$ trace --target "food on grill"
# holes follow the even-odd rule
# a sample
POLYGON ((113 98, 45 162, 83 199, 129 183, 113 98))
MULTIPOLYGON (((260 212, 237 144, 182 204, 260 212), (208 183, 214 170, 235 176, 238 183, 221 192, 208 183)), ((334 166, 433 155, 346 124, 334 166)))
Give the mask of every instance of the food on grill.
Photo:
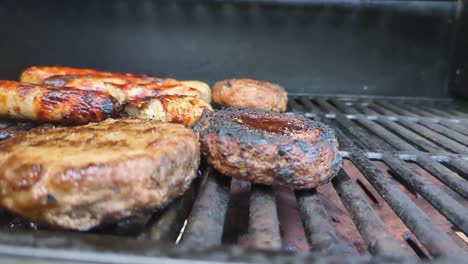
POLYGON ((341 166, 341 159, 338 149, 338 143, 333 130, 322 123, 296 115, 289 115, 257 109, 228 108, 220 111, 205 111, 194 126, 194 130, 198 135, 201 142, 201 151, 207 158, 208 163, 225 175, 240 179, 268 185, 277 184, 289 186, 296 189, 314 188, 327 182, 336 175, 341 166))
POLYGON ((210 88, 205 84, 203 84, 209 88, 207 90, 201 82, 188 82, 191 86, 186 85, 182 82, 172 79, 167 78, 158 82, 142 82, 138 79, 112 76, 87 75, 81 76, 74 75, 70 76, 54 76, 44 79, 43 83, 59 87, 67 86, 68 87, 74 87, 79 89, 101 91, 107 92, 119 100, 119 102, 124 103, 149 97, 169 95, 179 95, 190 96, 203 99, 204 100, 210 100, 211 95, 210 88))
POLYGON ((41 122, 82 124, 93 121, 99 121, 119 114, 121 107, 118 101, 109 94, 97 91, 88 91, 69 88, 59 88, 38 84, 32 84, 20 83, 12 81, 0 81, 0 117, 5 118, 27 119, 41 122))
POLYGON ((284 112, 287 107, 287 93, 282 87, 276 84, 250 79, 228 79, 216 83, 213 88, 213 101, 222 106, 250 108, 257 108, 279 112, 284 112))
POLYGON ((49 67, 45 66, 41 67, 34 66, 27 69, 21 74, 21 82, 41 83, 58 87, 71 87, 83 90, 105 92, 116 98, 124 107, 126 114, 132 117, 149 118, 168 122, 181 123, 187 125, 192 125, 198 118, 204 109, 212 109, 209 103, 211 100, 211 89, 207 84, 199 81, 180 81, 173 79, 152 77, 144 75, 126 74, 99 71, 90 69, 83 69, 67 67, 49 67))
POLYGON ((192 80, 183 80, 185 81, 180 81, 183 85, 188 87, 196 89, 201 92, 202 95, 201 98, 202 99, 207 102, 210 103, 212 99, 212 92, 210 86, 206 83, 200 81, 192 80))
POLYGON ((23 71, 20 77, 20 81, 23 82, 41 84, 43 80, 49 77, 59 75, 75 75, 96 74, 98 71, 91 69, 83 69, 68 67, 53 67, 45 66, 37 67, 39 66, 34 66, 30 67, 23 71))
POLYGON ((40 84, 46 79, 53 76, 63 76, 67 75, 74 76, 93 75, 118 77, 136 80, 138 80, 141 82, 147 82, 158 81, 162 80, 161 78, 146 76, 148 75, 125 74, 94 70, 95 69, 77 68, 62 66, 32 66, 23 71, 20 77, 21 82, 35 83, 40 84))
POLYGON ((52 128, 20 134, 0 142, 0 205, 31 220, 67 229, 86 230, 98 225, 102 222, 115 220, 158 207, 163 206, 187 190, 196 173, 199 163, 199 143, 194 133, 182 125, 135 119, 108 120, 98 123, 92 123, 81 126, 52 128))
POLYGON ((210 104, 200 99, 187 96, 164 96, 160 97, 155 97, 144 100, 140 100, 131 102, 125 106, 125 112, 131 117, 146 118, 159 120, 166 122, 180 123, 189 126, 193 124, 201 115, 205 109, 213 110, 210 104))
POLYGON ((203 99, 207 102, 211 102, 211 89, 207 84, 199 81, 180 81, 169 78, 160 78, 143 75, 127 74, 104 72, 88 69, 81 69, 66 67, 30 67, 23 72, 20 78, 22 82, 43 83, 60 87, 65 86, 88 90, 106 91, 115 97, 122 103, 126 100, 133 100, 150 96, 171 95, 179 95, 192 96, 203 99))

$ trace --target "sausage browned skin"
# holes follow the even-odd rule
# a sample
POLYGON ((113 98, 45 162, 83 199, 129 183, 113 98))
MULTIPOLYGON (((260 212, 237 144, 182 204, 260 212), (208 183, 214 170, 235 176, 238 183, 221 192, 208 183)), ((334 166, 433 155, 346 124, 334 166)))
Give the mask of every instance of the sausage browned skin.
POLYGON ((164 205, 185 192, 196 175, 200 157, 198 140, 192 131, 177 124, 169 124, 150 120, 108 119, 101 122, 78 126, 53 128, 24 133, 0 142, 0 205, 26 218, 57 227, 80 230, 87 230, 105 221, 113 221, 146 210, 150 210, 164 205))
POLYGON ((227 108, 216 112, 205 111, 194 126, 194 130, 199 136, 202 152, 207 158, 208 163, 225 175, 240 179, 268 185, 279 184, 298 189, 314 188, 327 182, 336 175, 341 166, 341 159, 338 149, 338 142, 332 129, 322 123, 296 115, 289 115, 258 109, 227 108))
POLYGON ((69 75, 67 76, 53 76, 43 80, 44 84, 52 85, 58 87, 74 87, 79 89, 106 92, 118 99, 120 103, 126 103, 131 101, 135 101, 150 97, 170 95, 178 95, 189 96, 197 98, 202 98, 206 96, 199 90, 185 85, 178 81, 173 79, 165 79, 158 82, 141 81, 140 79, 115 76, 85 75, 81 76, 75 75, 69 75))
POLYGON ((96 91, 88 91, 70 88, 59 88, 44 85, 20 83, 12 81, 0 81, 0 117, 6 118, 25 119, 42 122, 80 124, 96 121, 100 121, 110 117, 117 116, 121 110, 121 105, 116 99, 107 93, 96 91))
POLYGON ((244 78, 242 79, 230 79, 217 82, 213 87, 213 101, 222 106, 233 107, 253 108, 257 108, 279 112, 283 112, 286 111, 287 105, 287 100, 288 100, 286 91, 279 85, 267 82, 244 78))
POLYGON ((100 71, 93 69, 81 68, 77 68, 62 66, 32 66, 23 71, 20 77, 20 81, 24 82, 40 84, 46 79, 53 76, 75 75, 80 76, 85 75, 89 75, 112 76, 132 79, 137 79, 141 81, 148 81, 148 82, 161 80, 160 78, 147 76, 148 75, 136 74, 115 73, 104 71, 100 71))
POLYGON ((117 73, 93 70, 94 69, 85 69, 66 67, 33 66, 23 71, 20 78, 21 82, 40 83, 47 83, 56 86, 66 86, 75 87, 81 89, 104 91, 110 92, 114 96, 122 103, 125 95, 130 100, 136 97, 142 98, 157 92, 160 95, 168 94, 173 95, 175 94, 180 95, 195 96, 209 102, 211 101, 211 89, 207 84, 199 81, 180 81, 169 78, 162 78, 139 74, 121 73, 117 73))

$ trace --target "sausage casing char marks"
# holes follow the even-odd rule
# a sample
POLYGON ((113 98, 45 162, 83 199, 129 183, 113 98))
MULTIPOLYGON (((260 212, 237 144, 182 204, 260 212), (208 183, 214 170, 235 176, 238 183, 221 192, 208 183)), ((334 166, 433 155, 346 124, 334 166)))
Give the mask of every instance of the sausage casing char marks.
POLYGON ((44 80, 44 84, 52 85, 58 87, 75 87, 80 89, 107 92, 124 104, 141 100, 151 97, 171 95, 178 95, 189 96, 197 98, 203 98, 204 94, 197 89, 186 86, 174 79, 165 79, 158 82, 141 82, 132 78, 126 78, 111 76, 103 76, 91 75, 79 76, 74 75, 70 76, 54 76, 44 80))
POLYGON ((119 78, 137 79, 142 82, 146 82, 157 81, 161 80, 160 78, 152 77, 146 75, 142 75, 123 73, 115 73, 104 71, 99 71, 94 69, 78 68, 69 67, 63 66, 32 66, 23 71, 20 77, 20 81, 23 82, 41 84, 46 79, 53 76, 58 76, 73 75, 78 76, 89 75, 110 76, 121 77, 119 78))
POLYGON ((200 156, 198 140, 192 131, 179 124, 171 124, 148 120, 128 119, 108 119, 101 122, 79 126, 50 128, 20 134, 0 142, 0 205, 22 216, 34 221, 68 229, 86 230, 106 221, 112 221, 164 205, 187 190, 192 180, 196 177, 200 156))
POLYGON ((277 184, 289 186, 296 189, 314 188, 330 181, 337 173, 341 166, 341 157, 338 150, 338 143, 333 131, 327 126, 322 123, 296 115, 287 115, 259 109, 250 109, 228 108, 217 112, 205 111, 201 117, 194 126, 194 130, 198 135, 201 142, 201 149, 208 162, 223 174, 240 179, 268 185, 277 184))
POLYGON ((0 117, 7 118, 14 118, 34 120, 39 122, 66 123, 80 124, 90 122, 103 120, 109 117, 117 116, 121 110, 121 105, 116 99, 107 93, 96 91, 88 91, 70 88, 59 88, 44 85, 20 83, 12 81, 0 81, 0 117))
POLYGON ((161 78, 135 74, 106 72, 89 69, 84 69, 65 67, 61 67, 33 66, 22 72, 20 80, 23 82, 38 83, 43 83, 59 87, 65 86, 88 90, 103 91, 110 93, 122 103, 126 101, 133 101, 153 96, 176 95, 192 96, 204 100, 209 103, 211 100, 211 89, 207 84, 199 81, 180 81, 169 78, 161 78))
POLYGON ((113 96, 122 104, 125 114, 132 117, 147 118, 169 122, 180 123, 186 125, 192 125, 199 117, 204 109, 213 110, 209 103, 211 100, 211 88, 205 83, 197 81, 180 81, 168 78, 160 78, 143 75, 127 74, 96 71, 89 69, 81 69, 66 67, 32 67, 25 70, 21 76, 21 80, 25 82, 37 82, 60 87, 72 87, 84 90, 106 92, 113 96))

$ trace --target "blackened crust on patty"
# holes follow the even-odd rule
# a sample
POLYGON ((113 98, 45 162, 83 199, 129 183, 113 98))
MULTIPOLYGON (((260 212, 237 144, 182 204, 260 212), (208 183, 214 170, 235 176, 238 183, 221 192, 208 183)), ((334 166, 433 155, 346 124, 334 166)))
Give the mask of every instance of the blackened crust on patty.
POLYGON ((323 123, 311 120, 302 116, 281 114, 275 112, 255 109, 228 108, 217 112, 205 111, 201 117, 194 126, 194 130, 198 135, 201 142, 201 151, 206 156, 209 163, 225 175, 240 179, 268 185, 277 184, 285 185, 297 189, 313 188, 330 181, 332 177, 336 175, 341 166, 341 159, 338 149, 338 144, 334 131, 323 123))

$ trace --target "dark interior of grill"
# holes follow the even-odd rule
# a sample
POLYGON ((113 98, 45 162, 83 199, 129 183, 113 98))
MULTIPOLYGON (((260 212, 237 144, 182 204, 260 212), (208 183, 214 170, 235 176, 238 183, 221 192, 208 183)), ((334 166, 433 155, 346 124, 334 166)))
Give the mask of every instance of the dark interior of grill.
MULTIPOLYGON (((224 78, 243 76, 281 83, 289 92, 288 112, 297 113, 330 125, 337 134, 344 167, 331 182, 316 189, 296 191, 280 186, 267 187, 225 177, 204 163, 190 190, 166 207, 114 223, 108 223, 84 233, 53 229, 30 222, 2 209, 0 217, 0 260, 16 263, 36 263, 41 260, 51 263, 147 263, 157 261, 176 263, 187 261, 212 262, 296 263, 311 262, 323 263, 340 262, 415 263, 431 261, 435 263, 463 263, 468 255, 468 91, 465 65, 468 61, 468 1, 382 1, 334 0, 156 1, 150 0, 16 1, 0 0, 0 79, 17 79, 22 69, 32 65, 64 65, 203 80, 211 83, 224 78)), ((33 129, 38 124, 5 120, 0 122, 0 139, 6 139, 12 131, 33 129)))

